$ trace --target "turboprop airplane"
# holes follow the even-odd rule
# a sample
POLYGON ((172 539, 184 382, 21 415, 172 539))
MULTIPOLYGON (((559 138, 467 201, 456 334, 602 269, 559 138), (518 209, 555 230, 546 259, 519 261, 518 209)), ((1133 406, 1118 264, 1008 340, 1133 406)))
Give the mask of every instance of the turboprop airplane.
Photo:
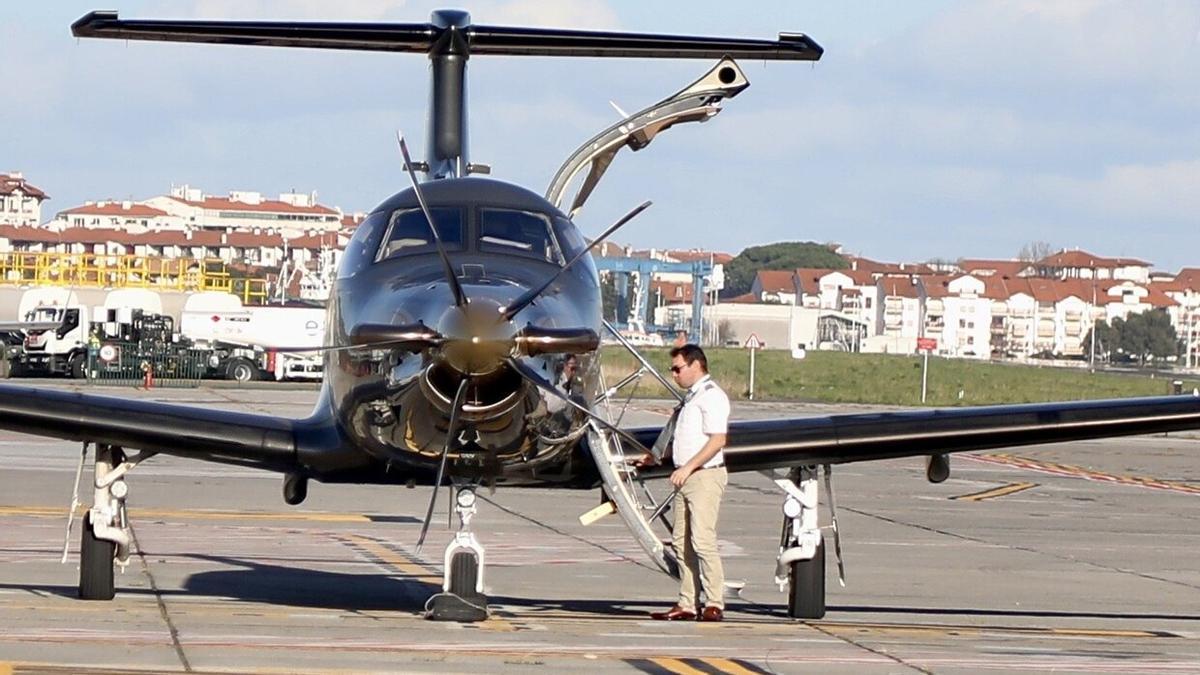
MULTIPOLYGON (((0 384, 0 428, 83 442, 80 471, 94 447, 94 501, 83 517, 79 593, 86 600, 114 598, 114 566, 127 563, 131 541, 127 512, 128 477, 142 461, 158 453, 280 472, 285 502, 300 504, 311 479, 327 483, 434 484, 420 537, 424 540, 442 483, 452 483, 460 527, 445 551, 443 591, 430 599, 430 619, 478 620, 486 617, 484 548, 471 529, 477 487, 513 484, 601 490, 650 557, 667 573, 677 568, 650 524, 662 514, 638 482, 656 474, 629 467, 624 454, 640 456, 661 431, 654 428, 622 429, 612 423, 608 404, 622 388, 646 372, 668 384, 639 354, 641 370, 609 386, 599 369, 602 300, 589 246, 572 219, 621 148, 641 149, 673 124, 707 120, 749 84, 735 59, 818 60, 823 49, 803 34, 783 33, 774 41, 475 25, 462 11, 436 11, 428 24, 374 24, 122 20, 113 12, 90 12, 71 27, 77 37, 413 52, 430 58, 432 89, 425 161, 412 161, 403 138, 399 145, 413 185, 384 200, 357 229, 342 259, 328 308, 324 385, 312 415, 297 419, 0 384), (487 169, 468 160, 465 72, 470 56, 511 55, 717 59, 709 72, 677 93, 597 134, 568 159, 544 197, 512 184, 478 176, 487 169), (586 169, 582 185, 564 211, 566 187, 586 169), (564 378, 560 370, 572 358, 578 375, 564 378)), ((825 612, 825 548, 817 506, 822 472, 831 508, 830 470, 833 464, 924 456, 930 482, 948 477, 950 452, 1200 428, 1200 397, 1179 396, 733 422, 725 455, 730 472, 772 471, 781 491, 783 523, 775 575, 788 594, 788 613, 797 618, 820 618, 825 612)), ((643 209, 641 205, 593 241, 593 246, 643 209)), ((836 515, 831 515, 836 550, 836 515)))

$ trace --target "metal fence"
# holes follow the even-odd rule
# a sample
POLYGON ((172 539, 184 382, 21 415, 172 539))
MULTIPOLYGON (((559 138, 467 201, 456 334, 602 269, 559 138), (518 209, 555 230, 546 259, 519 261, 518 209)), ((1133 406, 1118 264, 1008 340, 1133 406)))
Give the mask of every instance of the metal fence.
POLYGON ((173 348, 169 346, 143 346, 137 343, 107 343, 96 349, 89 349, 86 368, 86 375, 89 381, 97 384, 145 387, 198 387, 202 380, 215 376, 215 367, 212 363, 212 351, 206 350, 173 348))

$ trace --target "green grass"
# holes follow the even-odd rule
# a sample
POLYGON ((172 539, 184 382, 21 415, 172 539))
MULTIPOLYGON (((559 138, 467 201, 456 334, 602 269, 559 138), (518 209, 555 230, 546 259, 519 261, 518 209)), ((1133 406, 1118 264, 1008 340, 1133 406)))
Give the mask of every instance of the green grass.
MULTIPOLYGON (((1200 385, 1198 378, 1178 378, 1137 374, 1091 373, 1084 369, 1015 365, 933 357, 929 359, 927 406, 978 405, 1161 395, 1169 393, 1172 379, 1183 379, 1186 392, 1200 385)), ((759 351, 756 357, 755 400, 795 400, 819 402, 881 404, 920 406, 921 357, 810 351, 804 360, 793 360, 786 351, 759 351)), ((706 349, 712 374, 732 398, 745 398, 749 380, 749 353, 745 349, 706 349)), ((605 381, 610 385, 636 369, 636 362, 621 346, 602 349, 605 381)), ((667 397, 665 390, 648 374, 639 382, 636 397, 667 397)), ((649 361, 669 378, 669 349, 642 349, 649 361)))

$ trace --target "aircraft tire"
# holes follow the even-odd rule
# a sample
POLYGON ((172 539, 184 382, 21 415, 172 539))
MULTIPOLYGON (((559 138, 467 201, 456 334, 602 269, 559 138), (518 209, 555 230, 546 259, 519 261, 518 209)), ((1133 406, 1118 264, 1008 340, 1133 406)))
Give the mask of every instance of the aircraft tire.
POLYGON ((111 600, 115 597, 114 568, 115 543, 96 538, 91 523, 89 512, 83 519, 81 547, 79 598, 86 600, 111 600))
POLYGON ((478 559, 471 551, 457 551, 451 559, 450 587, 448 592, 463 598, 472 598, 477 596, 476 585, 478 574, 478 559))
POLYGON ((800 619, 822 619, 826 613, 825 598, 825 549, 823 537, 815 555, 811 560, 794 561, 790 564, 788 598, 788 617, 800 619))

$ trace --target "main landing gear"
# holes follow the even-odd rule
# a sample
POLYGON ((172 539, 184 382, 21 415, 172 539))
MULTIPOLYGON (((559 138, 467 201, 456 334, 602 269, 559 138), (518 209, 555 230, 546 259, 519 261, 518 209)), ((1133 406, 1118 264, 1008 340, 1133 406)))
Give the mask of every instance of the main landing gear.
POLYGON ((444 556, 444 575, 442 592, 431 597, 426 604, 426 618, 437 621, 478 622, 488 619, 487 598, 484 592, 484 550, 470 530, 470 521, 476 513, 476 485, 458 486, 455 501, 455 511, 458 515, 460 526, 453 539, 447 546, 444 556))
MULTIPOLYGON (((86 600, 112 600, 115 594, 114 565, 123 569, 128 565, 133 537, 127 515, 126 504, 129 488, 123 477, 139 463, 155 453, 142 452, 132 458, 127 458, 121 447, 97 444, 94 463, 93 505, 83 516, 80 556, 79 597, 86 600)), ((86 462, 89 444, 85 443, 82 449, 69 516, 62 560, 65 564, 69 553, 70 535, 76 509, 79 505, 78 496, 83 467, 86 462)))
MULTIPOLYGON (((818 469, 815 465, 792 469, 788 478, 774 480, 787 494, 783 507, 784 516, 775 576, 776 583, 788 593, 788 616, 799 619, 821 619, 825 614, 826 567, 824 538, 819 525, 819 506, 818 469)), ((841 585, 845 586, 844 574, 829 465, 824 466, 825 483, 831 515, 831 523, 841 585)))

